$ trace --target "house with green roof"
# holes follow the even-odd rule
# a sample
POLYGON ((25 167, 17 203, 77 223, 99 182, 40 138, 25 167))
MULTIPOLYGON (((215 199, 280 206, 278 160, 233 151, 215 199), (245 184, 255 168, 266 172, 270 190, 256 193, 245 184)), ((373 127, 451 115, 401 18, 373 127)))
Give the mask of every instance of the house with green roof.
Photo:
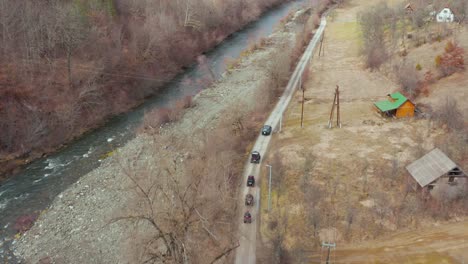
POLYGON ((374 104, 381 114, 385 116, 394 116, 398 118, 409 117, 413 117, 415 110, 415 106, 412 102, 399 92, 396 92, 388 95, 388 99, 383 101, 379 101, 374 104))

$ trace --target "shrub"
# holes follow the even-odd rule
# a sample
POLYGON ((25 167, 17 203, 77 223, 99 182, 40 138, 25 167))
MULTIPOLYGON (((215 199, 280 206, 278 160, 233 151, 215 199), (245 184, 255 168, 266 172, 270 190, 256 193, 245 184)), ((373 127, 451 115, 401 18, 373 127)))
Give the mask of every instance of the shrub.
POLYGON ((434 75, 431 71, 427 71, 424 75, 424 82, 428 84, 430 84, 434 83, 435 79, 434 80, 434 75))
POLYGON ((21 216, 18 218, 17 218, 13 227, 14 230, 19 233, 23 233, 27 231, 32 227, 38 216, 36 213, 32 213, 34 214, 29 214, 21 216))
POLYGON ((424 79, 418 89, 418 93, 420 93, 424 95, 424 96, 428 96, 430 91, 429 90, 429 85, 433 83, 434 83, 434 76, 431 71, 427 71, 424 75, 424 79))
POLYGON ((418 63, 416 66, 416 70, 421 71, 422 70, 422 66, 418 63))
POLYGON ((153 124, 157 126, 160 125, 167 123, 171 121, 170 114, 171 110, 168 108, 161 108, 150 112, 148 116, 149 118, 153 120, 153 124))
POLYGON ((226 66, 227 71, 231 71, 235 69, 235 68, 239 66, 240 62, 241 59, 229 58, 225 58, 224 62, 226 66))
POLYGON ((436 67, 440 67, 442 62, 442 58, 441 55, 437 55, 435 58, 435 63, 436 67))
POLYGON ((308 19, 312 21, 311 23, 314 25, 314 28, 318 28, 320 24, 321 20, 318 14, 316 13, 315 13, 308 19))
POLYGON ((268 43, 268 39, 264 37, 262 37, 259 41, 260 48, 261 47, 265 47, 268 43))
POLYGON ((445 47, 445 51, 443 54, 436 57, 436 65, 440 71, 443 76, 448 76, 456 72, 462 71, 465 69, 464 62, 464 50, 456 43, 452 41, 448 41, 445 47))
POLYGON ((176 108, 182 109, 186 109, 190 108, 194 106, 193 103, 192 96, 185 96, 185 97, 176 102, 176 108))
POLYGON ((182 117, 184 110, 193 107, 194 105, 192 96, 185 96, 185 97, 175 102, 173 107, 167 108, 160 108, 152 110, 144 114, 142 125, 138 129, 138 133, 149 133, 158 132, 161 126, 167 123, 174 122, 178 120, 182 117))

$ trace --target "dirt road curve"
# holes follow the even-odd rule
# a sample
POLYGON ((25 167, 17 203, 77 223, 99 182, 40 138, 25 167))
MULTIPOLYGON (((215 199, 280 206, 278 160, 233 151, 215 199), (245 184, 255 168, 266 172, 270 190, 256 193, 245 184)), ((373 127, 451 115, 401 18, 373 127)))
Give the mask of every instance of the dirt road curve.
MULTIPOLYGON (((240 208, 245 208, 244 199, 246 194, 251 193, 254 197, 254 207, 249 209, 252 215, 252 224, 244 224, 242 220, 245 210, 241 210, 239 217, 239 233, 240 237, 239 241, 240 245, 237 249, 235 263, 238 264, 252 264, 256 262, 256 241, 258 221, 259 210, 260 203, 259 174, 261 166, 266 166, 262 161, 260 164, 253 164, 249 162, 246 166, 244 172, 244 188, 240 195, 240 208), (247 177, 253 174, 257 180, 255 187, 246 187, 247 177)), ((272 126, 277 131, 279 122, 293 95, 295 90, 300 84, 302 73, 307 67, 316 46, 320 39, 326 25, 326 19, 322 18, 320 26, 304 53, 296 67, 284 92, 265 124, 272 126)), ((263 158, 264 157, 270 142, 271 137, 259 135, 252 150, 259 151, 263 158)))

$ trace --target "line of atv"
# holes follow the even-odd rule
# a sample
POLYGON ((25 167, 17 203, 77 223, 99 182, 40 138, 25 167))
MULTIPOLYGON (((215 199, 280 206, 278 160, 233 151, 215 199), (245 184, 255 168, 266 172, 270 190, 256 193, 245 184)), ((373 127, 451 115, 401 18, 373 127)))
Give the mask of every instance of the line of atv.
MULTIPOLYGON (((261 159, 261 154, 257 151, 253 151, 251 154, 250 162, 255 164, 259 164, 261 159)), ((253 206, 254 204, 254 197, 251 193, 247 193, 245 197, 245 205, 248 206, 253 206)), ((266 125, 262 128, 262 132, 261 130, 262 135, 266 136, 270 135, 272 131, 272 127, 267 125, 266 125)), ((248 209, 244 214, 244 220, 243 218, 244 223, 251 223, 252 221, 252 216, 248 209)), ((249 175, 247 181, 247 187, 255 187, 255 178, 253 175, 249 175)))

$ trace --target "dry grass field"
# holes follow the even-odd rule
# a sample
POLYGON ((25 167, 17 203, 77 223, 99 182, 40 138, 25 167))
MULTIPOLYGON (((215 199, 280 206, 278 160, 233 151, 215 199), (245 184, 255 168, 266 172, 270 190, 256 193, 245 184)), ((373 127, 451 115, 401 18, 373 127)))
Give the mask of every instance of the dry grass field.
MULTIPOLYGON (((266 162, 273 165, 272 190, 272 210, 268 213, 268 181, 262 181, 262 216, 261 235, 263 252, 280 251, 284 259, 294 263, 320 263, 320 242, 330 241, 338 243, 337 259, 347 263, 458 263, 464 258, 468 259, 465 240, 468 240, 468 229, 464 211, 458 207, 435 209, 423 202, 418 194, 407 187, 405 166, 436 147, 443 149, 454 161, 466 169, 466 146, 456 144, 447 139, 447 132, 433 121, 420 118, 396 120, 383 118, 373 108, 373 102, 386 99, 387 94, 398 90, 399 86, 384 70, 371 72, 365 68, 360 52, 361 40, 357 14, 375 1, 354 0, 335 10, 328 24, 324 44, 325 55, 321 57, 316 53, 310 68, 309 79, 305 84, 304 124, 301 129, 301 112, 302 92, 297 92, 285 115, 281 133, 275 135, 266 162), (336 85, 340 86, 341 128, 327 128, 336 85), (414 245, 413 250, 408 250, 408 245, 414 245)), ((447 96, 454 96, 464 116, 465 124, 468 119, 468 75, 464 72, 437 81, 429 87, 430 95, 417 97, 415 103, 425 103, 436 109, 444 103, 447 96)), ((434 57, 442 52, 446 40, 409 49, 407 59, 421 64, 425 70, 435 70, 434 57)), ((467 28, 459 28, 453 34, 465 50, 465 59, 468 54, 467 28)), ((262 177, 268 180, 268 170, 264 169, 262 177)), ((267 259, 266 254, 260 261, 267 259)))

